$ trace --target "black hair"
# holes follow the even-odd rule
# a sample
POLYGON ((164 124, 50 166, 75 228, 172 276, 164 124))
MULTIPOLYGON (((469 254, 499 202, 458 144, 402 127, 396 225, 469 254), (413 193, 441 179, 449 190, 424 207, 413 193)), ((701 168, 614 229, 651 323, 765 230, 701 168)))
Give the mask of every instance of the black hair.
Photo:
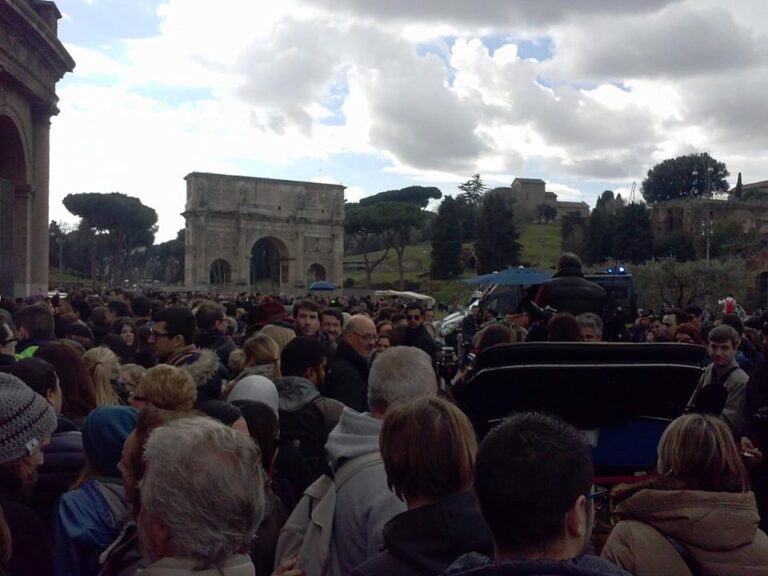
POLYGON ((305 309, 311 312, 315 312, 319 314, 322 310, 322 306, 313 300, 307 299, 297 300, 293 305, 293 318, 297 318, 298 314, 301 309, 305 309))
POLYGON ((236 406, 220 400, 208 400, 196 405, 196 409, 202 412, 206 415, 220 422, 229 427, 236 421, 243 416, 241 410, 236 406))
POLYGON ((71 306, 74 311, 78 314, 82 322, 88 322, 90 318, 91 310, 91 306, 84 300, 80 299, 76 299, 71 302, 71 306))
POLYGON ((420 303, 416 302, 411 302, 406 305, 404 309, 406 313, 410 310, 419 310, 421 316, 424 314, 424 310, 422 305, 420 303))
POLYGON ((181 306, 172 306, 161 309, 154 318, 155 323, 164 322, 169 337, 180 335, 182 336, 186 345, 190 345, 194 342, 196 327, 196 320, 192 312, 188 308, 181 306))
POLYGON ((124 302, 120 300, 112 300, 108 302, 107 307, 110 310, 118 317, 132 316, 131 310, 129 306, 124 302))
POLYGON ((41 340, 46 340, 52 338, 54 333, 54 320, 53 315, 50 310, 45 304, 37 303, 20 308, 15 314, 13 320, 17 328, 25 328, 30 339, 41 340))
POLYGON ((336 308, 324 308, 320 313, 320 317, 322 320, 322 316, 327 315, 333 316, 335 318, 343 325, 344 321, 342 312, 336 308))
POLYGON ((195 316, 197 323, 198 329, 209 331, 215 329, 215 322, 224 320, 225 314, 223 307, 216 303, 209 301, 205 301, 198 306, 195 312, 195 316))
POLYGON ((47 361, 40 358, 31 357, 21 360, 9 367, 8 372, 21 380, 42 397, 46 398, 48 392, 55 392, 58 380, 55 370, 52 364, 47 361))
POLYGON ((326 356, 325 350, 322 344, 315 339, 299 336, 291 340, 284 348, 281 354, 281 358, 280 369, 283 376, 295 376, 304 377, 308 369, 321 365, 323 360, 326 356))
POLYGON ((733 328, 737 333, 740 337, 743 333, 744 329, 744 325, 740 318, 735 314, 724 314, 719 314, 716 318, 716 320, 733 328))
POLYGON ((150 316, 151 310, 151 301, 145 296, 137 296, 131 300, 131 307, 135 316, 138 317, 146 317, 150 316))
POLYGON ((269 473, 273 465, 273 460, 278 447, 279 435, 279 424, 278 419, 273 409, 266 404, 258 401, 242 399, 231 403, 239 409, 247 424, 250 435, 260 448, 263 468, 269 473))
POLYGON ((474 484, 483 515, 494 536, 497 545, 511 551, 539 550, 558 540, 563 533, 566 514, 580 496, 589 494, 593 480, 593 467, 590 449, 583 434, 564 421, 554 416, 541 413, 527 412, 513 415, 505 420, 488 434, 479 447, 476 463, 474 484))

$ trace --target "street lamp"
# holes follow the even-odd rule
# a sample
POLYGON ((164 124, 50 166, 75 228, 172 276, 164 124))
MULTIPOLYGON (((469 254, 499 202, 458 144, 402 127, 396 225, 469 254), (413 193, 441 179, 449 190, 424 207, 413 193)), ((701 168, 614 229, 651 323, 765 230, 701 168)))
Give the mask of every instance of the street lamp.
MULTIPOLYGON (((712 197, 713 187, 712 177, 715 172, 715 168, 708 164, 704 173, 705 184, 702 196, 707 200, 711 200, 712 197)), ((706 264, 709 268, 710 259, 711 237, 711 210, 708 203, 706 206, 706 222, 705 227, 706 249, 706 264)), ((722 179, 725 175, 722 170, 717 172, 718 179, 722 179)), ((698 178, 699 174, 698 170, 694 170, 692 174, 694 178, 698 178)), ((696 185, 696 179, 694 182, 694 188, 696 185)))

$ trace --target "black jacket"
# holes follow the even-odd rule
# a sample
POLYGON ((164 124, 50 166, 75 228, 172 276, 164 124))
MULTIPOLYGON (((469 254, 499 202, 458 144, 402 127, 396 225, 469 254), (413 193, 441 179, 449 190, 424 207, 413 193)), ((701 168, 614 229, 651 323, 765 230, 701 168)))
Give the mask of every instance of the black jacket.
POLYGON ((12 553, 9 565, 9 574, 13 576, 53 576, 53 558, 46 529, 39 517, 29 508, 12 497, 0 496, 0 506, 9 528, 12 540, 12 553))
POLYGON ((387 523, 383 533, 385 550, 356 568, 353 574, 357 576, 386 576, 396 574, 400 576, 422 576, 442 574, 459 556, 473 551, 491 556, 494 548, 492 535, 483 518, 474 491, 469 490, 454 494, 431 504, 401 513, 387 523))
POLYGON ((536 304, 542 307, 549 306, 553 308, 558 312, 567 312, 576 315, 589 312, 602 316, 604 306, 607 296, 605 290, 600 286, 585 279, 580 268, 563 268, 556 273, 552 279, 543 284, 536 297, 536 304))
POLYGON ((198 347, 212 350, 216 352, 222 365, 228 368, 229 364, 229 356, 237 347, 231 337, 214 330, 212 331, 204 331, 200 330, 195 342, 198 347))
POLYGON ((57 428, 51 437, 50 444, 43 449, 44 457, 44 463, 38 470, 39 475, 31 500, 32 505, 41 518, 47 522, 51 519, 56 503, 61 495, 68 491, 80 475, 86 463, 81 433, 75 425, 65 417, 59 414, 57 428))
POLYGON ((404 338, 400 345, 416 347, 427 353, 432 358, 434 358, 437 347, 432 337, 425 326, 421 325, 420 327, 413 329, 407 328, 404 333, 404 338))
POLYGON ((326 377, 322 392, 324 396, 338 400, 354 410, 361 412, 365 412, 369 410, 367 397, 369 368, 367 360, 342 340, 338 345, 334 359, 326 377))
POLYGON ((582 555, 570 560, 560 561, 541 559, 525 559, 497 562, 478 554, 472 553, 461 557, 445 572, 443 576, 590 576, 632 576, 631 574, 608 561, 593 555, 582 555))

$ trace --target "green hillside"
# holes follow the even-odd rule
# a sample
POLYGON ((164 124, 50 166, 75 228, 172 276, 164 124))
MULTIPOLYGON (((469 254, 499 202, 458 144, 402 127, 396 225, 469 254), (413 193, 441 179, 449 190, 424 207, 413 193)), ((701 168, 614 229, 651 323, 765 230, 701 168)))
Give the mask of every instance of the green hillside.
MULTIPOLYGON (((459 280, 442 281, 429 279, 428 274, 431 260, 430 256, 431 246, 429 242, 424 242, 407 246, 404 254, 405 282, 412 284, 411 288, 430 293, 444 303, 465 303, 475 288, 459 280)), ((561 237, 559 224, 531 224, 522 233, 519 240, 522 246, 521 261, 525 264, 537 268, 554 268, 560 251, 561 237)), ((396 288, 398 283, 397 258, 395 251, 391 249, 386 259, 373 271, 372 280, 374 286, 396 288)), ((353 278, 355 287, 365 287, 365 270, 349 270, 350 266, 364 262, 362 255, 344 257, 345 266, 344 279, 353 278)), ((369 254, 369 260, 376 260, 382 256, 383 251, 369 254)), ((469 278, 475 275, 469 270, 462 278, 469 278)), ((471 249, 471 244, 464 245, 471 249)))

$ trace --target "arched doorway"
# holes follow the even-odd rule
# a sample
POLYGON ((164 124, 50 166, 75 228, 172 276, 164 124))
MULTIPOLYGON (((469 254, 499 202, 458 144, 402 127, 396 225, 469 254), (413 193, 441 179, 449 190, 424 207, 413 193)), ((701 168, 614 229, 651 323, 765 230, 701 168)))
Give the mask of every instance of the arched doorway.
POLYGON ((287 269, 283 271, 283 267, 281 260, 283 256, 280 244, 274 238, 266 237, 258 240, 254 243, 251 250, 250 271, 250 283, 253 290, 262 291, 274 291, 280 288, 281 280, 283 276, 287 277, 287 269))
POLYGON ((210 284, 216 286, 228 285, 231 284, 231 266, 225 259, 217 259, 211 264, 210 271, 210 284))
POLYGON ((320 264, 314 263, 308 268, 307 273, 307 286, 309 286, 314 282, 327 280, 327 276, 325 267, 320 264))
POLYGON ((0 115, 0 294, 11 297, 14 293, 14 285, 16 268, 15 259, 16 231, 14 225, 14 215, 16 211, 15 200, 15 193, 16 187, 22 188, 27 184, 26 177, 26 166, 24 150, 21 138, 15 124, 8 116, 0 115))

